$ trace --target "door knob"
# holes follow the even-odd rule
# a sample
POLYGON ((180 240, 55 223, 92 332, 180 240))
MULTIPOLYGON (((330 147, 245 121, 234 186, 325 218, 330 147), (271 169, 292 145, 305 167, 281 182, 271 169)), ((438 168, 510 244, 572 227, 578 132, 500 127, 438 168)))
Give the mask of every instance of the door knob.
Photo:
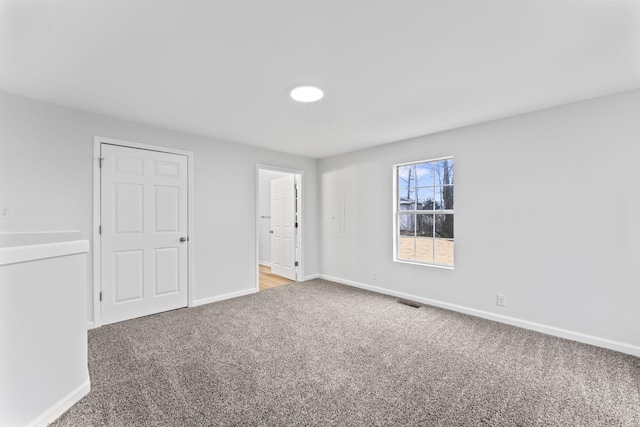
POLYGON ((180 237, 180 239, 179 239, 181 243, 183 243, 187 241, 188 241, 188 237, 180 237))

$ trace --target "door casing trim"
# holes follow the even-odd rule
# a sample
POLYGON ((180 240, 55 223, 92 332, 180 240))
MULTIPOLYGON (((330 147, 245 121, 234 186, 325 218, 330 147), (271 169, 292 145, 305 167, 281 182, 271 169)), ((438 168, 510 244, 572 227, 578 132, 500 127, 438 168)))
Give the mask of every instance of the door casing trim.
POLYGON ((187 295, 188 307, 194 306, 194 277, 193 273, 194 253, 193 237, 194 233, 194 186, 193 173, 194 157, 193 152, 173 148, 140 143, 104 137, 94 135, 93 176, 93 202, 92 239, 93 289, 93 321, 88 322, 89 326, 95 328, 102 326, 101 309, 99 294, 101 290, 101 236, 98 230, 101 223, 100 213, 101 207, 101 178, 100 169, 101 145, 106 144, 183 155, 187 157, 187 172, 188 228, 189 242, 187 260, 187 295))

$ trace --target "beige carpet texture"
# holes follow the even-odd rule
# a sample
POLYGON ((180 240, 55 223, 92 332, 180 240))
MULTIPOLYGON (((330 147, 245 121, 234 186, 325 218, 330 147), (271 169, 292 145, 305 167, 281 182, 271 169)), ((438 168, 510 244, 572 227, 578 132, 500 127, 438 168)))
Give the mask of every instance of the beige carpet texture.
POLYGON ((118 323, 89 331, 89 363, 92 391, 52 425, 55 426, 500 426, 640 426, 640 358, 430 306, 416 308, 401 304, 395 298, 320 280, 285 285, 243 297, 118 323))

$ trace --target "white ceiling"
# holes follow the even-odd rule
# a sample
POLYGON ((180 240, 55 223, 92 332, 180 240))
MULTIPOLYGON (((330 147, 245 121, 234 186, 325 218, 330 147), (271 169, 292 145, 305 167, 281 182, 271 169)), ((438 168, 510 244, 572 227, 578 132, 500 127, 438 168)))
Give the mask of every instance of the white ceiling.
POLYGON ((325 0, 236 0, 232 1, 194 0, 0 0, 0 90, 23 96, 139 122, 317 158, 640 87, 640 2, 632 0, 325 0), (292 102, 287 95, 292 87, 306 83, 323 87, 326 97, 315 105, 292 102))

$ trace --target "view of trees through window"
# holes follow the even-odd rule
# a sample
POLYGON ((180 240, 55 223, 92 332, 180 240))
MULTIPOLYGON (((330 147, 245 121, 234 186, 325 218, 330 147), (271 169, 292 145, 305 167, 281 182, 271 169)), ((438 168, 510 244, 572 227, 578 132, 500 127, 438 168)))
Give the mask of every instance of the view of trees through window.
POLYGON ((397 199, 396 207, 397 229, 396 237, 397 241, 397 259, 401 260, 448 266, 454 266, 454 162, 452 158, 397 166, 397 199))

